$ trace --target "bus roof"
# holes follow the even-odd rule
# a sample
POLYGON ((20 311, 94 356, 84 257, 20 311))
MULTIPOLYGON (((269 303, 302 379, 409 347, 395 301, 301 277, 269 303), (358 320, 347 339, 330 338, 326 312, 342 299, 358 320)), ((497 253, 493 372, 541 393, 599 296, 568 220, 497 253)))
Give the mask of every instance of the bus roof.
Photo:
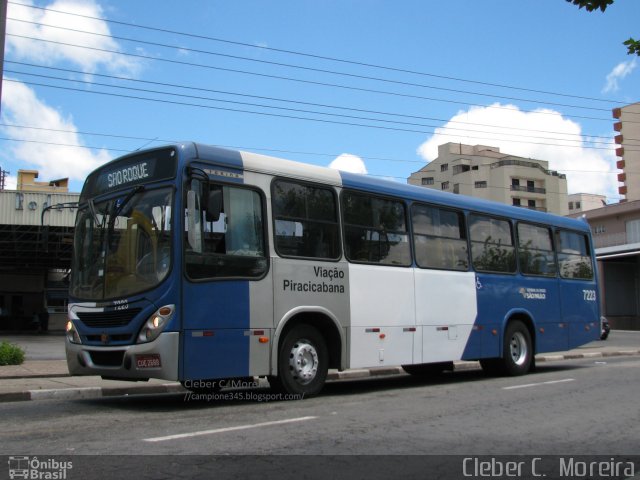
MULTIPOLYGON (((324 167, 248 152, 231 150, 203 144, 193 144, 197 158, 214 162, 218 164, 276 176, 285 176, 380 194, 403 198, 411 200, 448 206, 469 211, 475 211, 497 216, 512 218, 539 224, 550 225, 584 231, 589 231, 590 227, 587 222, 557 215, 503 204, 498 202, 402 183, 396 181, 336 170, 324 167)), ((190 147, 184 144, 182 149, 190 147)))

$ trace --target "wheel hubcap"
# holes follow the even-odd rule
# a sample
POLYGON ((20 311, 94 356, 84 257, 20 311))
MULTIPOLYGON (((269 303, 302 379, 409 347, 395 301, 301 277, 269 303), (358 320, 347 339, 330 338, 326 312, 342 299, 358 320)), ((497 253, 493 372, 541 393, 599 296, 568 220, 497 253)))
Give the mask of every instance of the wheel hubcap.
POLYGON ((318 355, 314 345, 307 340, 302 339, 295 344, 291 350, 289 362, 290 371, 294 380, 300 384, 305 385, 313 381, 316 375, 318 367, 318 355))
POLYGON ((513 361, 515 365, 521 366, 525 363, 528 353, 528 349, 526 340, 524 336, 521 332, 515 332, 511 338, 510 345, 510 353, 513 361))

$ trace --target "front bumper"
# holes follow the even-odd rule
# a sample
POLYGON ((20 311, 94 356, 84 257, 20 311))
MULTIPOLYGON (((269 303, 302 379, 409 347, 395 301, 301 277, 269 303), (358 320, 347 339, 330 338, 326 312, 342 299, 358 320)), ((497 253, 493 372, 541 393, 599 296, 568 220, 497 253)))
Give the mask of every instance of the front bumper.
POLYGON ((180 334, 176 332, 162 332, 154 342, 132 345, 105 347, 75 344, 66 339, 65 344, 66 356, 68 368, 71 375, 97 375, 114 379, 133 380, 146 380, 150 378, 155 378, 178 381, 178 373, 180 334), (141 358, 147 359, 152 358, 154 361, 139 362, 141 358), (158 357, 160 366, 155 361, 158 357))

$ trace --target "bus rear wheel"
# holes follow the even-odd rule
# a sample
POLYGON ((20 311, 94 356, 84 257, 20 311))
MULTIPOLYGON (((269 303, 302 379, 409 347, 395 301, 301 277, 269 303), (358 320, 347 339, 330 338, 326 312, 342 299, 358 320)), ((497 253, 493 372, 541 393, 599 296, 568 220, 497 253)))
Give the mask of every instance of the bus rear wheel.
POLYGON ((529 372, 533 364, 533 347, 530 332, 524 323, 518 320, 509 323, 505 331, 502 350, 502 358, 492 359, 484 359, 480 361, 482 367, 488 374, 499 374, 511 376, 516 376, 523 375, 529 372))
POLYGON ((328 350, 324 339, 317 329, 308 325, 298 325, 288 332, 281 343, 278 358, 278 376, 269 378, 271 386, 279 391, 304 397, 314 396, 320 392, 324 385, 328 370, 328 350))

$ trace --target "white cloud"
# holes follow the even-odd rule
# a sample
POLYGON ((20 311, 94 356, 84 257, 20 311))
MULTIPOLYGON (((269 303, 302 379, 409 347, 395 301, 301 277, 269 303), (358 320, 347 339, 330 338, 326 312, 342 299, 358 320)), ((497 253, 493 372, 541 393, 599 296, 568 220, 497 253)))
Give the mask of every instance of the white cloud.
POLYGON ((467 112, 462 111, 453 117, 444 127, 436 129, 436 133, 418 147, 418 154, 428 161, 436 159, 438 145, 450 142, 458 142, 470 145, 483 145, 499 147, 501 152, 522 157, 548 161, 550 169, 566 173, 569 193, 596 193, 618 198, 618 184, 615 169, 615 155, 613 149, 601 150, 586 148, 588 140, 582 133, 581 126, 577 123, 564 117, 558 112, 546 109, 540 109, 533 112, 524 112, 514 105, 502 105, 497 103, 488 107, 473 107, 467 112))
MULTIPOLYGON (((121 51, 117 42, 111 38, 111 34, 108 24, 102 20, 102 8, 92 0, 55 0, 46 6, 47 10, 25 7, 11 2, 8 7, 8 17, 25 21, 7 20, 7 50, 15 60, 35 61, 45 65, 51 65, 64 61, 70 62, 88 73, 94 73, 102 66, 112 73, 135 74, 140 66, 139 61, 120 55, 99 50, 121 51), (36 41, 21 37, 43 38, 50 42, 36 41), (52 10, 71 12, 81 16, 58 13, 52 10), (100 35, 91 35, 72 30, 93 32, 100 35), (81 45, 88 48, 79 48, 71 45, 81 45)), ((24 4, 33 5, 32 1, 23 1, 24 4)))
POLYGON ((367 174, 367 170, 364 161, 358 156, 346 153, 343 153, 335 159, 330 163, 329 167, 334 169, 354 173, 367 174))
POLYGON ((15 176, 11 176, 7 175, 6 177, 5 175, 5 183, 4 188, 7 190, 16 190, 17 188, 17 177, 15 176))
POLYGON ((112 158, 106 150, 100 150, 94 153, 90 149, 64 146, 62 145, 82 145, 83 143, 71 118, 65 118, 56 110, 37 98, 35 92, 25 85, 5 78, 3 86, 3 98, 2 123, 26 125, 44 130, 23 129, 3 127, 3 136, 20 141, 5 143, 12 146, 7 156, 16 164, 25 169, 32 168, 39 170, 42 179, 68 178, 82 182, 89 172, 112 158))
POLYGON ((619 82, 631 73, 636 67, 638 62, 636 56, 631 60, 622 62, 615 66, 611 72, 606 76, 606 83, 602 91, 604 93, 618 92, 619 88, 619 82))

